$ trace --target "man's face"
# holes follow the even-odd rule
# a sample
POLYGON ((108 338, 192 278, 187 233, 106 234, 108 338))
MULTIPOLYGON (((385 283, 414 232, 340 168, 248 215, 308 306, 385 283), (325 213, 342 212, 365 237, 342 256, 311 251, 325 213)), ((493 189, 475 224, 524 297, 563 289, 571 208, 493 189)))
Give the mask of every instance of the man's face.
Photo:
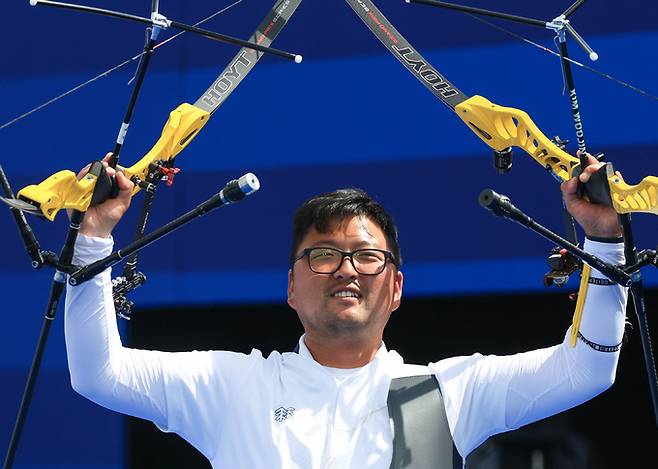
MULTIPOLYGON (((296 310, 307 334, 315 336, 336 339, 345 338, 349 339, 376 338, 373 334, 381 336, 390 315, 400 304, 403 280, 402 273, 397 271, 395 265, 388 261, 383 272, 377 275, 364 275, 357 273, 349 259, 344 258, 337 272, 333 274, 319 274, 311 271, 306 256, 295 263, 289 273, 288 290, 288 304, 296 310), (347 291, 352 296, 344 296, 347 291)), ((384 233, 379 226, 366 217, 354 216, 334 225, 332 230, 327 233, 319 233, 313 227, 305 236, 298 249, 299 254, 304 248, 319 247, 330 247, 350 252, 361 248, 374 248, 389 250, 384 233)))

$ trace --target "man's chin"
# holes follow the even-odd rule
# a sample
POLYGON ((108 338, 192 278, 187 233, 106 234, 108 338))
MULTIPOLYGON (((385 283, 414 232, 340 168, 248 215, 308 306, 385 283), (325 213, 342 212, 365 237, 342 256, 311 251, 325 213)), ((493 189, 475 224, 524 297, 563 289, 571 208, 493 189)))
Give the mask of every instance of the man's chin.
POLYGON ((344 331, 347 332, 357 332, 365 328, 368 323, 367 318, 362 312, 350 309, 346 309, 334 313, 328 322, 330 328, 336 332, 344 331))

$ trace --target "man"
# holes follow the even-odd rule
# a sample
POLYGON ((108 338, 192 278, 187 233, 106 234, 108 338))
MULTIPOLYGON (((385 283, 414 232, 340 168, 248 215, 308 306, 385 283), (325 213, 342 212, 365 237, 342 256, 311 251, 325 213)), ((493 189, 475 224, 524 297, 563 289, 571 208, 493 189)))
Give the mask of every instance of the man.
MULTIPOLYGON (((382 207, 361 191, 349 189, 321 195, 304 203, 295 216, 287 301, 297 312, 305 331, 294 353, 273 353, 265 359, 256 349, 248 355, 222 351, 171 353, 123 348, 116 329, 109 270, 79 287, 69 287, 66 304, 66 338, 72 385, 80 393, 103 406, 155 422, 163 430, 178 433, 204 454, 215 468, 390 468, 393 451, 393 436, 386 404, 392 379, 417 375, 435 375, 443 404, 440 412, 449 425, 449 437, 462 459, 492 434, 511 430, 582 403, 613 384, 624 325, 626 290, 599 280, 589 285, 577 346, 569 347, 568 335, 560 345, 511 356, 471 356, 446 359, 426 366, 405 364, 397 353, 386 350, 381 338, 390 315, 400 305, 403 283, 396 226, 382 207)), ((588 235, 586 250, 614 264, 623 262, 620 228, 614 210, 578 199, 576 179, 561 185, 566 206, 588 235)), ((88 210, 76 248, 76 264, 86 264, 111 252, 111 231, 129 206, 132 184, 120 173, 116 173, 120 196, 88 210)), ((600 165, 593 161, 580 177, 584 183, 600 165)), ((591 277, 604 278, 594 270, 591 277)))

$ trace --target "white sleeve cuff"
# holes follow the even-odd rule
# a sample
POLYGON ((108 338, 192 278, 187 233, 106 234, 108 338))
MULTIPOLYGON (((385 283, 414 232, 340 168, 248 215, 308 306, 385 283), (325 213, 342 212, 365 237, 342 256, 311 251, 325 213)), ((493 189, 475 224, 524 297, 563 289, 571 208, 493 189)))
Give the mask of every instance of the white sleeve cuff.
MULTIPOLYGON (((584 246, 584 250, 588 253, 593 255, 605 262, 614 265, 623 265, 625 261, 624 250, 624 243, 610 243, 595 241, 585 238, 584 246)), ((604 278, 607 277, 593 267, 592 268, 592 277, 604 278)))
POLYGON ((113 237, 108 238, 92 237, 80 234, 79 234, 76 240, 73 260, 73 264, 82 266, 87 265, 105 257, 111 253, 113 248, 113 237))

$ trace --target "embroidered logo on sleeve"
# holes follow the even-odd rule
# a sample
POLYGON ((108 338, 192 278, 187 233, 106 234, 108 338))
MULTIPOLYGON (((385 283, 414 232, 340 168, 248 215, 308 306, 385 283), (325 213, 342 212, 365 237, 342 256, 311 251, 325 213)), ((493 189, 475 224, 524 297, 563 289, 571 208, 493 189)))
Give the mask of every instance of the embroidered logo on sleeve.
POLYGON ((274 411, 274 420, 277 422, 281 422, 285 420, 294 416, 295 408, 291 407, 285 408, 287 407, 280 407, 275 410, 274 411))

